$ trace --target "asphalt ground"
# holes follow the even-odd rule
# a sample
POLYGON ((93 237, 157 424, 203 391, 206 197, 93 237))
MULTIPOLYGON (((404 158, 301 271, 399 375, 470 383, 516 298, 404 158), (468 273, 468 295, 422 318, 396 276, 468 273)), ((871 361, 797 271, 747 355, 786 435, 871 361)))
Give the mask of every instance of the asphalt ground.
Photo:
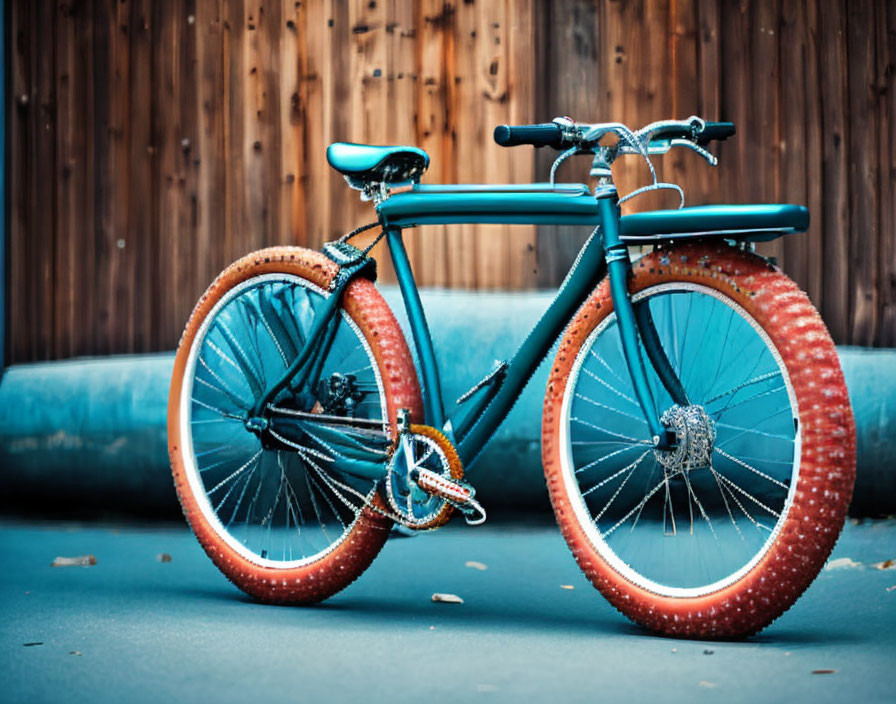
POLYGON ((346 591, 315 607, 275 607, 252 602, 220 575, 185 527, 89 525, 0 522, 0 700, 15 702, 151 702, 172 701, 211 702, 676 701, 895 701, 896 689, 896 569, 880 570, 870 564, 896 557, 896 520, 848 524, 833 554, 845 566, 825 570, 793 608, 758 636, 739 642, 698 642, 657 637, 626 620, 603 600, 579 572, 555 526, 549 524, 453 526, 419 537, 391 539, 367 573, 346 591), (95 555, 94 566, 51 568, 55 556, 95 555), (464 604, 432 603, 433 592, 457 593, 464 604))

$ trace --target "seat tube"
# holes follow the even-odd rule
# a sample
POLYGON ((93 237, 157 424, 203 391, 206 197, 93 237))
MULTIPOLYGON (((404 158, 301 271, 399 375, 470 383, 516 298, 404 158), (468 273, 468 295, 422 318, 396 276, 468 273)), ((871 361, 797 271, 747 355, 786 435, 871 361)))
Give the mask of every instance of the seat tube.
POLYGON ((389 249, 408 317, 421 369, 425 415, 425 423, 441 430, 445 422, 438 368, 436 362, 432 340, 419 294, 402 237, 400 228, 389 227, 386 234, 389 249))
POLYGON ((620 215, 617 197, 606 197, 599 200, 599 212, 607 263, 611 295, 621 337, 623 352, 632 381, 637 399, 652 436, 654 446, 667 447, 670 439, 656 412, 654 400, 648 382, 644 363, 640 351, 639 334, 627 284, 631 271, 631 263, 627 247, 620 238, 620 215))

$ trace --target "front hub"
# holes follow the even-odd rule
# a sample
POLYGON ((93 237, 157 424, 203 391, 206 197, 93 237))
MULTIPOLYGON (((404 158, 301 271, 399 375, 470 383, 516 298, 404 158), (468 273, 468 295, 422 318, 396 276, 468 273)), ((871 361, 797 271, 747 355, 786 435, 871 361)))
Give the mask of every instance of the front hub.
POLYGON ((716 433, 714 423, 702 407, 698 405, 679 406, 673 405, 663 413, 660 419, 665 426, 675 433, 676 443, 671 449, 654 449, 655 458, 664 469, 668 476, 710 466, 716 433))

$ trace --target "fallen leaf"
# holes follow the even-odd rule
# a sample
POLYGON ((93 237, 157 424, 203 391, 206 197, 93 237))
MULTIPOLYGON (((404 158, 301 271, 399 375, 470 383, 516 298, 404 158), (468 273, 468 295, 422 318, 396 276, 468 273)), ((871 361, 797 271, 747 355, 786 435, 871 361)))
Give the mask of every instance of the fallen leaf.
POLYGON ((812 674, 832 674, 836 672, 836 670, 834 669, 816 669, 812 671, 812 674))
POLYGON ((481 562, 475 561, 465 561, 465 567, 471 568, 476 570, 483 571, 487 570, 487 565, 481 562))
POLYGON ((171 563, 172 559, 171 555, 167 553, 161 553, 156 556, 157 561, 163 563, 171 563))
POLYGON ((700 687, 708 688, 712 688, 716 687, 716 684, 712 682, 708 681, 700 681, 699 684, 700 687))
POLYGON ((432 602, 442 603, 446 603, 463 604, 464 602, 462 598, 457 595, 448 593, 433 593, 432 598, 432 602))
POLYGON ((25 647, 41 646, 45 643, 41 642, 27 642, 22 644, 25 647))
POLYGON ((562 584, 564 585, 560 585, 560 588, 566 590, 574 590, 574 586, 572 585, 562 584))
POLYGON ((884 561, 877 563, 872 564, 871 567, 881 570, 887 570, 896 567, 896 560, 892 559, 889 559, 884 561))
POLYGON ((68 557, 63 557, 59 556, 55 558, 51 564, 52 567, 70 567, 77 566, 86 567, 98 564, 94 555, 83 555, 82 556, 68 557))
POLYGON ((854 561, 850 558, 844 557, 831 560, 825 565, 824 570, 830 570, 861 567, 862 563, 854 561))

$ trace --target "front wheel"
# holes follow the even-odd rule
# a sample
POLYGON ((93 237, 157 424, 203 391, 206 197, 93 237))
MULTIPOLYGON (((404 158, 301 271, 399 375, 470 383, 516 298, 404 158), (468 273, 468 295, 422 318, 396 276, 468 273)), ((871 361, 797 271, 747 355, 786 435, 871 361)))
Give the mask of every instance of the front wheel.
POLYGON ((724 245, 699 244, 655 251, 635 263, 629 289, 635 305, 648 305, 664 351, 687 393, 688 405, 676 406, 648 363, 648 375, 658 415, 678 432, 679 444, 671 451, 654 450, 623 358, 620 337, 607 282, 602 282, 566 330, 549 377, 543 417, 543 461, 555 515, 574 556, 590 580, 617 609, 644 626, 666 634, 696 637, 740 637, 760 630, 790 607, 817 575, 840 533, 851 495, 855 469, 855 430, 846 387, 832 340, 815 309, 796 285, 763 259, 724 245))

